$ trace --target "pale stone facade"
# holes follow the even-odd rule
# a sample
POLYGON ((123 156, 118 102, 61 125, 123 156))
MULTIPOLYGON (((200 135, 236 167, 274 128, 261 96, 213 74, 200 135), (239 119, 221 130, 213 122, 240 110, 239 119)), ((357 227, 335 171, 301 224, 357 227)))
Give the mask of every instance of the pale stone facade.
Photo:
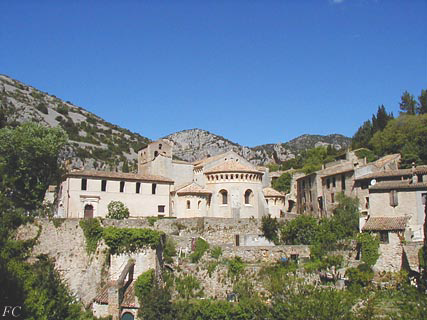
POLYGON ((244 218, 258 218, 270 213, 274 216, 280 217, 285 207, 284 195, 277 195, 272 204, 268 205, 262 189, 270 185, 269 173, 268 169, 255 166, 231 150, 223 154, 190 163, 173 159, 171 143, 167 140, 161 139, 152 143, 138 152, 138 174, 94 171, 72 171, 67 173, 59 191, 58 216, 72 218, 97 217, 106 217, 108 204, 112 201, 121 201, 130 210, 130 218, 149 216, 166 216, 184 218, 197 217, 244 218))

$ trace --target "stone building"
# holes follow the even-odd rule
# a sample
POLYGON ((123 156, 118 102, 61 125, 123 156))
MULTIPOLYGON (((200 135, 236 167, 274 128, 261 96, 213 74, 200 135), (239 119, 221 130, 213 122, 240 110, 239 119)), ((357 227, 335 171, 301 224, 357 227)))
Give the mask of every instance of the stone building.
POLYGON ((361 159, 356 156, 357 150, 345 153, 347 158, 325 164, 321 170, 297 178, 297 212, 300 214, 309 214, 318 217, 326 217, 331 216, 336 205, 336 194, 343 193, 348 196, 359 198, 360 210, 366 212, 366 202, 369 201, 369 194, 367 186, 364 182, 373 175, 380 172, 390 172, 397 169, 400 158, 400 154, 390 155, 386 156, 372 163, 366 163, 366 159, 361 159))
POLYGON ((407 265, 412 265, 412 259, 407 259, 414 254, 409 254, 410 250, 405 253, 405 244, 407 248, 417 247, 419 243, 422 243, 424 236, 423 228, 425 215, 425 208, 427 201, 427 166, 409 168, 407 169, 394 170, 388 173, 383 172, 370 175, 368 179, 372 179, 368 188, 369 194, 369 199, 368 216, 361 219, 361 230, 364 232, 369 232, 378 234, 380 241, 380 257, 374 267, 377 271, 396 271, 400 270, 403 264, 402 257, 406 256, 407 265))
MULTIPOLYGON (((270 185, 269 171, 265 168, 257 167, 232 151, 191 163, 173 159, 172 145, 168 140, 162 139, 152 143, 138 152, 138 174, 79 170, 69 172, 65 175, 58 194, 58 216, 73 218, 94 217, 98 216, 105 217, 107 213, 107 206, 112 201, 121 201, 129 208, 130 217, 157 216, 163 216, 185 218, 196 217, 245 218, 259 218, 269 213, 279 217, 285 206, 284 195, 275 194, 273 202, 268 205, 263 190, 270 185)), ((271 197, 271 189, 268 196, 271 197)))

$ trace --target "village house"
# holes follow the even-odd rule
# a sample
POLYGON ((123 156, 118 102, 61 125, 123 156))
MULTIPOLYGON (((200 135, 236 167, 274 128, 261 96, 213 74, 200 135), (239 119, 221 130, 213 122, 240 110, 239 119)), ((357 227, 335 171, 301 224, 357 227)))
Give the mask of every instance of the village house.
POLYGON ((412 247, 421 247, 424 236, 423 228, 425 215, 425 208, 427 200, 427 166, 422 166, 409 169, 394 170, 388 173, 382 172, 370 176, 372 179, 369 188, 369 203, 368 216, 361 219, 361 230, 364 232, 369 232, 378 234, 380 241, 380 251, 381 255, 376 264, 375 268, 380 271, 397 271, 401 269, 403 256, 412 257, 412 247), (405 244, 409 251, 405 252, 405 244))

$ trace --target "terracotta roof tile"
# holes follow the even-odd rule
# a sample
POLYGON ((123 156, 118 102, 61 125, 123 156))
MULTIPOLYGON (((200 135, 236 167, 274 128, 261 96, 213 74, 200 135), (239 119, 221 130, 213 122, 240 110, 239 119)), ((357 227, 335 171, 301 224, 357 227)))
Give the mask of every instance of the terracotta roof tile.
POLYGON ((173 183, 173 180, 165 177, 156 175, 138 174, 131 173, 115 172, 100 171, 88 170, 80 170, 76 171, 73 171, 66 173, 65 177, 93 177, 100 178, 121 179, 132 180, 145 181, 149 181, 164 182, 173 183))
POLYGON ((233 160, 229 160, 222 163, 217 166, 206 171, 205 173, 210 173, 231 172, 240 172, 257 173, 261 173, 261 172, 248 166, 244 165, 237 161, 233 160))
POLYGON ((412 176, 413 173, 418 174, 427 174, 427 166, 417 166, 413 172, 413 169, 405 169, 391 170, 383 171, 367 174, 363 176, 357 178, 356 180, 361 180, 377 178, 384 177, 407 177, 412 176))
POLYGON ((285 195, 278 191, 270 187, 268 187, 263 189, 263 193, 265 197, 285 197, 285 195))
POLYGON ((361 231, 389 231, 404 230, 406 226, 406 222, 408 221, 408 218, 403 216, 398 216, 394 217, 388 216, 381 216, 373 217, 371 216, 366 222, 361 231))
POLYGON ((193 182, 193 183, 187 185, 181 188, 176 190, 176 192, 178 195, 191 194, 211 194, 213 193, 209 190, 203 188, 197 184, 193 182))

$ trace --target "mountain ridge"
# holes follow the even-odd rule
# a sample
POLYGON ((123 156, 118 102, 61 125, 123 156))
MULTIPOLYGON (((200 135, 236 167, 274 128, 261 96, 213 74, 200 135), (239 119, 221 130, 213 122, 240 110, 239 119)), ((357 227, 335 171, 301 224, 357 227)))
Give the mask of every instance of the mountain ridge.
MULTIPOLYGON (((73 168, 79 168, 114 171, 123 170, 137 171, 137 151, 144 147, 153 140, 109 122, 82 107, 75 105, 68 101, 61 100, 54 95, 42 91, 30 85, 25 84, 6 75, 0 75, 0 124, 3 115, 4 124, 15 125, 27 121, 34 121, 50 127, 61 126, 68 134, 71 142, 61 155, 62 159, 72 159, 71 164, 73 168)), ((285 143, 269 143, 253 147, 243 146, 220 135, 198 128, 192 128, 172 133, 164 137, 174 142, 173 151, 176 158, 190 162, 229 151, 233 150, 256 165, 264 165, 271 162, 278 163, 294 158, 302 150, 320 145, 331 145, 337 149, 349 147, 351 139, 339 134, 331 134, 326 136, 305 134, 295 138, 285 143)))

